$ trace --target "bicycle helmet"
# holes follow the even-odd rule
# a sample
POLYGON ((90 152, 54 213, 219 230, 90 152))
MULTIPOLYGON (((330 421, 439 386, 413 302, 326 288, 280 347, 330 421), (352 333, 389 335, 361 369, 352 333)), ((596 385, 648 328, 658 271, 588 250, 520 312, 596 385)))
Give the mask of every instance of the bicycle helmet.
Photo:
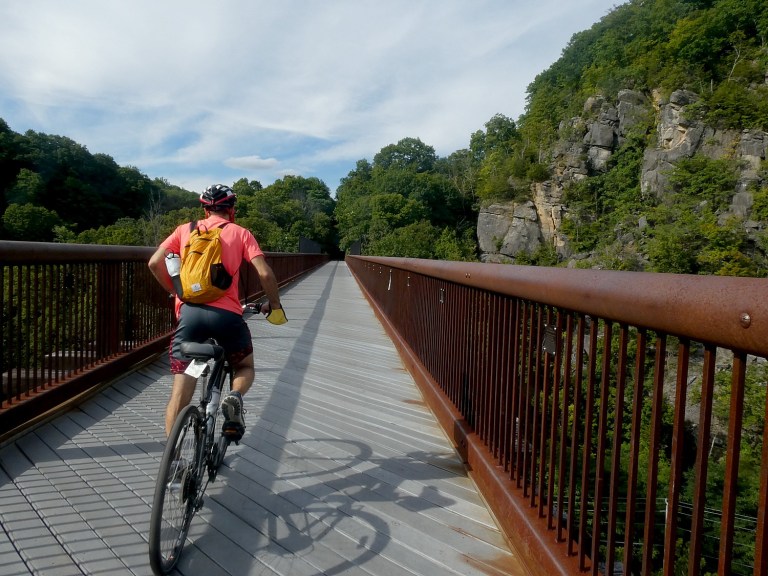
POLYGON ((208 187, 200 196, 200 203, 206 208, 231 207, 235 205, 236 199, 236 194, 228 186, 221 184, 216 184, 208 187))

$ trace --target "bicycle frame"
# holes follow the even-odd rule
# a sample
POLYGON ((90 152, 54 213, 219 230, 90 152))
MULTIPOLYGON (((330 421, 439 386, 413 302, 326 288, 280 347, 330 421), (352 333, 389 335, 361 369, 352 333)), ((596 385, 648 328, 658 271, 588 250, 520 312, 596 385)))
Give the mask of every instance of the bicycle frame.
POLYGON ((226 359, 224 358, 214 362, 207 384, 204 388, 206 393, 201 396, 200 406, 201 412, 204 416, 204 431, 205 435, 204 450, 204 455, 207 459, 209 482, 214 481, 229 441, 221 435, 217 436, 216 423, 225 381, 228 374, 231 378, 231 369, 226 359))
POLYGON ((217 435, 216 423, 225 381, 227 374, 231 374, 231 370, 225 358, 213 359, 213 364, 208 364, 200 378, 203 380, 199 405, 199 414, 200 418, 196 433, 200 435, 196 457, 195 468, 200 472, 197 476, 195 509, 198 510, 202 505, 202 498, 208 483, 215 480, 220 465, 229 442, 225 437, 217 435), (207 471, 208 477, 203 485, 203 471, 207 471))

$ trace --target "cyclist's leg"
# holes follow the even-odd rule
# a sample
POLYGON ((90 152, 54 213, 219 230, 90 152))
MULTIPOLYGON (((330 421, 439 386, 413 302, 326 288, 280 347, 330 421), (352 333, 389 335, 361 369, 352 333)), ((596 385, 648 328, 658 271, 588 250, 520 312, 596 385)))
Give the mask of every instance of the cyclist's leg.
POLYGON ((244 396, 251 387, 255 377, 253 354, 251 353, 238 362, 240 363, 233 366, 233 370, 232 389, 244 396))
POLYGON ((184 304, 181 308, 178 323, 171 341, 169 351, 171 372, 174 376, 173 386, 166 409, 165 421, 166 435, 169 435, 178 415, 184 407, 188 405, 192 399, 196 385, 196 378, 184 373, 191 360, 182 357, 180 346, 182 342, 203 342, 207 337, 206 312, 204 308, 184 304))
POLYGON ((254 371, 252 345, 250 338, 250 332, 247 332, 247 341, 241 341, 239 351, 229 356, 229 360, 233 370, 231 386, 232 390, 224 399, 222 405, 222 411, 225 417, 225 421, 222 430, 229 439, 239 441, 245 430, 243 402, 243 397, 249 390, 254 380, 254 371))
POLYGON ((253 343, 250 329, 241 315, 233 319, 229 329, 221 341, 226 351, 229 362, 233 370, 232 390, 244 395, 249 391, 254 379, 253 343))
POLYGON ((166 436, 170 435, 171 430, 181 410, 191 402, 196 386, 196 378, 183 373, 176 373, 174 377, 173 387, 166 407, 165 422, 166 436))
POLYGON ((227 438, 233 441, 238 442, 244 433, 245 429, 243 402, 243 397, 251 386, 254 378, 253 354, 249 353, 238 361, 233 367, 232 382, 232 390, 224 398, 222 402, 222 410, 225 420, 223 424, 222 431, 227 438))
POLYGON ((223 398, 222 405, 222 411, 225 421, 222 428, 223 433, 231 440, 239 441, 245 429, 243 417, 242 396, 247 392, 251 385, 254 377, 253 364, 253 345, 249 328, 242 315, 221 309, 209 308, 207 318, 209 327, 213 336, 225 350, 229 362, 233 369, 232 391, 223 398))

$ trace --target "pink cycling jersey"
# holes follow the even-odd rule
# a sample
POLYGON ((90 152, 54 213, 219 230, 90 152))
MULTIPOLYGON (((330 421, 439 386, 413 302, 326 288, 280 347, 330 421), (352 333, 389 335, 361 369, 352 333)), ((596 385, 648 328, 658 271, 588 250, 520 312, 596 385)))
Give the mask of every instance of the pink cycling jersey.
MULTIPOLYGON (((222 262, 226 270, 232 275, 233 279, 231 286, 222 297, 205 305, 225 309, 242 315, 242 309, 239 297, 239 270, 243 260, 250 262, 253 258, 264 255, 253 235, 249 230, 231 222, 215 213, 211 213, 208 218, 197 222, 197 224, 210 228, 216 227, 228 223, 221 232, 220 239, 222 246, 222 262)), ((190 238, 190 223, 186 223, 177 227, 160 245, 168 252, 180 254, 190 238)), ((182 302, 177 296, 175 306, 176 316, 178 317, 182 302)))

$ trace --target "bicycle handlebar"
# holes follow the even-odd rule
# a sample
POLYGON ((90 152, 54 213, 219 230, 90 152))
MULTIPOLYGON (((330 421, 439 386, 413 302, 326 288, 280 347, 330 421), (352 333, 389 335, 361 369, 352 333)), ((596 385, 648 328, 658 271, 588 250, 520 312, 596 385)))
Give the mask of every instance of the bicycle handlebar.
POLYGON ((242 305, 243 314, 256 314, 260 313, 260 304, 256 303, 250 303, 242 305))

